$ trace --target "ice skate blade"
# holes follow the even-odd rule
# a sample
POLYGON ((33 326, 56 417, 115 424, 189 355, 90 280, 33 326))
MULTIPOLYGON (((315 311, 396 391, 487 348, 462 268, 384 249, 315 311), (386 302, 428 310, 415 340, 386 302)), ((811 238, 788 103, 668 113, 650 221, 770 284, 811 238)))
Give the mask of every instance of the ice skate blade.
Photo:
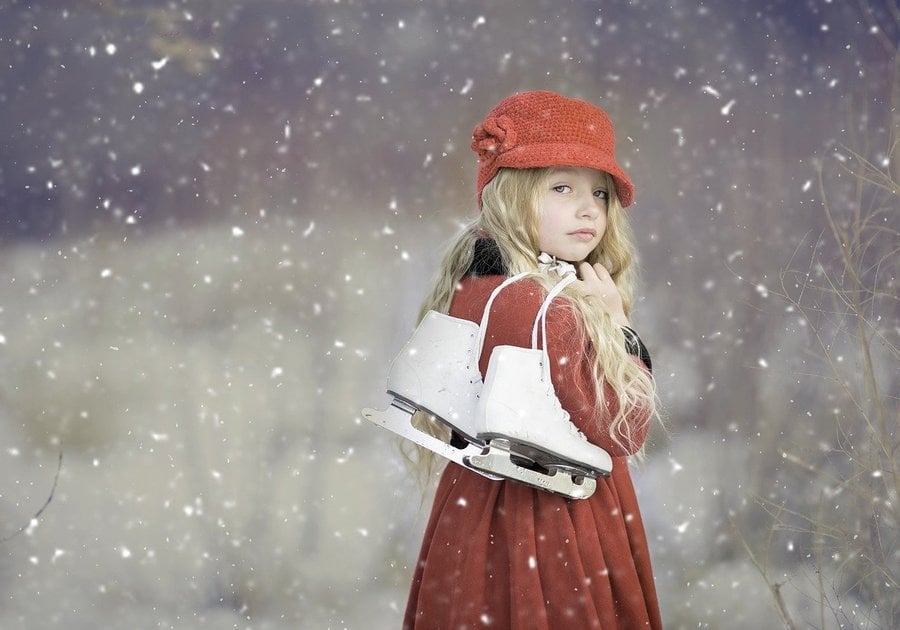
POLYGON ((463 430, 444 418, 439 414, 406 397, 401 394, 389 389, 386 394, 393 397, 392 405, 405 409, 411 409, 413 414, 417 411, 423 412, 456 433, 466 441, 471 443, 476 446, 479 450, 483 450, 486 446, 486 441, 478 438, 463 431, 463 430))
POLYGON ((587 477, 592 478, 609 476, 612 469, 612 460, 606 451, 598 447, 596 449, 596 456, 591 464, 566 459, 560 455, 533 444, 504 435, 496 434, 482 434, 477 437, 487 443, 492 443, 501 450, 509 451, 513 455, 529 460, 551 471, 555 470, 576 477, 587 477))
POLYGON ((488 447, 485 453, 467 457, 469 466, 478 470, 503 477, 510 480, 518 481, 539 489, 574 499, 585 499, 591 496, 596 490, 596 480, 591 477, 576 476, 557 470, 552 470, 547 474, 517 465, 512 460, 510 451, 498 444, 499 440, 495 440, 488 447))
POLYGON ((454 446, 416 428, 410 422, 412 416, 419 409, 400 400, 395 399, 389 407, 383 411, 368 408, 362 409, 362 414, 365 419, 419 445, 420 446, 492 480, 501 480, 502 476, 494 474, 487 470, 480 470, 475 468, 468 463, 469 458, 483 453, 486 449, 471 443, 466 443, 465 447, 461 448, 454 446))

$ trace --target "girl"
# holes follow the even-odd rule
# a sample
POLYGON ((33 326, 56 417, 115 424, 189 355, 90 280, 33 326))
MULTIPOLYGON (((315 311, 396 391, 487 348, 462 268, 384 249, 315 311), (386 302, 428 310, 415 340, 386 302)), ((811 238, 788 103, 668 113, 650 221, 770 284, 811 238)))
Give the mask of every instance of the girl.
POLYGON ((500 292, 493 303, 479 367, 483 377, 493 348, 501 344, 529 347, 536 314, 549 290, 572 264, 580 277, 551 303, 546 320, 551 379, 562 406, 589 441, 611 453, 613 461, 611 476, 597 479, 597 489, 589 499, 572 500, 510 480, 495 481, 450 462, 441 477, 415 571, 404 622, 404 628, 447 629, 488 627, 542 629, 581 628, 661 628, 661 624, 646 539, 626 459, 641 450, 654 412, 655 397, 648 355, 627 320, 632 301, 633 251, 623 209, 632 203, 633 185, 615 159, 613 127, 605 112, 589 103, 550 92, 524 92, 502 100, 474 130, 472 148, 478 155, 477 198, 480 212, 451 245, 423 307, 478 323, 491 292, 510 275, 533 272, 500 292))

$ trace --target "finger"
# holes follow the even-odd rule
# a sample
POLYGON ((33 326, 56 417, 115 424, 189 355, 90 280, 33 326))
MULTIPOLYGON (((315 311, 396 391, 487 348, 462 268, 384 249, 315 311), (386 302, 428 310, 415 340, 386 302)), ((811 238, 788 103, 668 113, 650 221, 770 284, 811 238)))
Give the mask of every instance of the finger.
POLYGON ((579 266, 580 276, 582 280, 586 281, 593 278, 597 278, 597 271, 589 264, 591 263, 583 262, 579 266))
POLYGON ((615 280, 613 279, 611 274, 605 267, 598 263, 599 264, 595 265, 598 269, 596 271, 599 279, 603 282, 607 282, 615 284, 615 280))

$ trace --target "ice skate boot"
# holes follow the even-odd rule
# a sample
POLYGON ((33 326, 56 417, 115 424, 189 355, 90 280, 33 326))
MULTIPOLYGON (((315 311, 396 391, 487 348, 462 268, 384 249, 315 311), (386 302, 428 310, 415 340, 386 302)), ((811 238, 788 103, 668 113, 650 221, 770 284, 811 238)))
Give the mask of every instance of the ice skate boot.
POLYGON ((542 324, 543 335, 546 340, 546 311, 553 298, 569 281, 564 281, 554 287, 540 309, 532 334, 532 348, 499 345, 493 349, 475 417, 477 439, 489 447, 485 452, 469 456, 468 463, 481 471, 520 481, 535 487, 573 498, 588 498, 596 489, 596 477, 608 475, 612 468, 611 458, 605 450, 589 442, 572 423, 568 414, 561 406, 553 387, 550 375, 549 357, 545 349, 537 349, 538 323, 542 324))
POLYGON ((476 436, 490 447, 486 452, 470 456, 469 463, 482 471, 521 481, 533 486, 573 498, 586 498, 596 490, 596 477, 609 475, 612 468, 611 458, 605 450, 589 442, 572 423, 568 414, 561 406, 544 365, 545 357, 541 350, 509 346, 498 346, 493 350, 476 417, 480 430, 476 436))
MULTIPOLYGON (((526 274, 519 274, 505 280, 492 293, 486 306, 481 326, 473 322, 433 311, 427 313, 412 336, 391 365, 387 386, 388 394, 394 398, 389 408, 383 411, 366 408, 362 413, 364 418, 448 459, 468 468, 468 457, 483 453, 485 445, 477 438, 474 424, 475 412, 482 387, 482 380, 478 365, 483 343, 483 332, 493 300, 502 289, 526 274), (460 438, 446 442, 418 428, 411 423, 412 416, 418 411, 423 411, 448 427, 460 438)), ((493 479, 501 478, 485 470, 477 470, 480 474, 493 479)))
MULTIPOLYGON (((482 387, 482 380, 478 367, 479 325, 430 310, 392 364, 387 382, 387 393, 394 398, 389 408, 383 411, 364 409, 362 413, 366 419, 450 460, 464 466, 468 466, 464 458, 482 453, 484 449, 475 438, 472 428, 472 421, 482 387), (411 418, 418 410, 429 414, 458 433, 465 440, 453 440, 451 444, 418 428, 411 423, 411 418)), ((499 478, 484 470, 485 477, 499 478)))

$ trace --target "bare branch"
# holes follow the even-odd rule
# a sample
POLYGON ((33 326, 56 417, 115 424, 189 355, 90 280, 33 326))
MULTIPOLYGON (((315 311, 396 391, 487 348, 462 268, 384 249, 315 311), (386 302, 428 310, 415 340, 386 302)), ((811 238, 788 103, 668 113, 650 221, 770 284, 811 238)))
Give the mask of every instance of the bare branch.
POLYGON ((30 527, 33 522, 39 518, 51 502, 55 493, 58 484, 59 476, 61 470, 63 457, 63 452, 59 451, 57 467, 50 493, 44 503, 31 518, 28 523, 22 526, 14 532, 0 539, 0 544, 5 543, 16 537, 26 531, 30 527))

